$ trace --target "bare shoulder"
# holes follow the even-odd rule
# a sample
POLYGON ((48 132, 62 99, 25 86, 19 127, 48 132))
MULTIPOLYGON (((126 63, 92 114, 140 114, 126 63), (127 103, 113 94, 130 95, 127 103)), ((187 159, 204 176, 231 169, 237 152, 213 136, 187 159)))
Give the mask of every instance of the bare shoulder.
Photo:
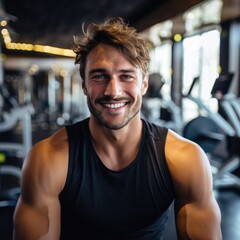
POLYGON ((188 165, 193 163, 195 164, 198 162, 205 162, 207 159, 206 155, 199 145, 189 140, 170 130, 169 129, 167 136, 167 138, 165 150, 168 160, 170 164, 175 164, 177 160, 179 165, 179 160, 182 164, 186 164, 188 165))
POLYGON ((14 212, 14 239, 59 239, 60 231, 60 208, 59 195, 65 184, 67 174, 68 160, 68 140, 65 128, 64 127, 51 136, 35 144, 29 152, 24 162, 23 166, 21 184, 21 194, 14 212))
POLYGON ((29 152, 24 162, 23 169, 23 184, 31 181, 35 187, 42 186, 40 187, 45 187, 50 190, 52 189, 58 193, 61 191, 64 186, 66 178, 68 165, 68 140, 66 130, 65 128, 62 128, 49 137, 35 144, 29 152))
POLYGON ((59 153, 60 155, 66 152, 68 147, 68 140, 66 130, 65 128, 61 128, 55 133, 49 137, 39 142, 34 146, 30 152, 30 154, 35 153, 40 151, 42 154, 42 155, 46 154, 49 156, 50 153, 54 160, 56 155, 57 157, 59 153))
POLYGON ((175 189, 181 193, 187 193, 184 191, 197 189, 197 191, 201 191, 201 187, 206 188, 202 191, 210 191, 212 186, 212 181, 211 170, 210 166, 209 161, 204 151, 198 145, 191 141, 182 137, 173 131, 169 130, 168 134, 165 148, 166 158, 173 181, 175 185, 175 189))
POLYGON ((203 150, 195 143, 184 138, 170 130, 169 130, 166 141, 165 150, 166 159, 173 182, 175 193, 175 211, 177 231, 180 239, 199 239, 199 235, 203 239, 221 239, 221 230, 220 226, 221 218, 221 214, 218 206, 213 194, 212 187, 212 174, 209 161, 203 150))

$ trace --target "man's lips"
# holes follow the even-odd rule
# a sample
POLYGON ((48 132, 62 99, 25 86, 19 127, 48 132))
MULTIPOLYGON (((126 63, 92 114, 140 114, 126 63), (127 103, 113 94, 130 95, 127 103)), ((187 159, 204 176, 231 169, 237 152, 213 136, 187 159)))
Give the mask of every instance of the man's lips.
POLYGON ((123 107, 130 103, 131 99, 125 98, 114 99, 110 98, 101 98, 103 99, 99 99, 97 102, 106 108, 111 109, 118 109, 123 107))
POLYGON ((104 103, 103 105, 108 108, 115 109, 120 108, 126 105, 128 103, 124 102, 122 103, 104 103))

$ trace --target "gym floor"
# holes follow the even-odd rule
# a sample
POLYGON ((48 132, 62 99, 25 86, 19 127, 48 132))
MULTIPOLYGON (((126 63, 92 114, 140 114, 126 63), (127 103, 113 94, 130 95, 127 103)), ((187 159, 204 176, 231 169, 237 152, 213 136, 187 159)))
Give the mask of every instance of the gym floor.
MULTIPOLYGON (((219 189, 214 191, 215 195, 221 211, 222 217, 222 228, 223 240, 240 240, 240 228, 239 230, 240 222, 240 189, 232 188, 226 188, 224 189, 219 189)), ((14 206, 9 206, 7 207, 0 207, 0 240, 12 240, 12 221, 14 206)), ((172 204, 171 208, 171 212, 169 222, 165 231, 163 240, 177 240, 176 232, 175 227, 173 206, 172 204)), ((46 137, 56 130, 57 128, 55 125, 50 132, 49 130, 43 131, 33 131, 33 144, 46 137)), ((0 141, 9 141, 17 137, 12 135, 8 133, 4 136, 1 132, 0 141)), ((16 162, 13 163, 16 164, 16 162)))

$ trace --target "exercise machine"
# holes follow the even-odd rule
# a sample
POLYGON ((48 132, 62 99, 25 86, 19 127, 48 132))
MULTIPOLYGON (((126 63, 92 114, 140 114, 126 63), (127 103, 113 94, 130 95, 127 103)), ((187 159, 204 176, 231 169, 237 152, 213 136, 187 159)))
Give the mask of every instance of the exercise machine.
POLYGON ((1 112, 0 125, 0 134, 9 131, 13 130, 18 124, 21 124, 22 136, 22 142, 12 142, 0 141, 0 153, 1 157, 0 170, 0 207, 13 206, 16 202, 20 193, 20 185, 21 169, 22 161, 19 165, 21 166, 15 166, 7 162, 6 159, 15 157, 15 158, 23 160, 32 146, 31 116, 34 112, 34 109, 31 103, 29 103, 22 105, 18 104, 17 100, 11 96, 6 87, 1 83, 0 88, 1 107, 0 108, 1 112), (10 187, 9 183, 14 183, 10 187), (7 106, 4 109, 4 104, 7 106))
MULTIPOLYGON (((218 103, 224 110, 225 116, 219 112, 214 112, 198 98, 193 97, 191 93, 194 86, 199 80, 199 78, 195 78, 192 83, 190 88, 187 94, 183 96, 189 99, 197 105, 205 113, 188 122, 183 129, 183 136, 199 144, 208 155, 212 167, 214 188, 229 187, 240 187, 240 178, 233 173, 239 166, 239 160, 240 154, 237 145, 239 146, 239 136, 240 120, 237 115, 235 108, 239 111, 239 106, 237 100, 233 103, 226 98, 221 97, 222 101, 218 103), (225 142, 224 148, 226 155, 218 155, 216 152, 217 147, 225 142)), ((221 74, 216 80, 213 86, 211 93, 213 97, 224 96, 228 91, 232 81, 233 73, 221 74)))
POLYGON ((2 110, 1 114, 0 129, 0 133, 8 131, 14 128, 18 123, 22 125, 22 143, 4 142, 0 142, 0 151, 5 152, 10 155, 14 155, 21 158, 25 157, 27 153, 30 149, 32 145, 32 139, 31 120, 31 116, 34 112, 34 108, 32 104, 28 103, 23 105, 18 104, 18 103, 9 93, 7 89, 4 85, 0 85, 0 94, 5 102, 9 105, 9 110, 7 111, 2 110))
POLYGON ((233 76, 233 72, 228 74, 223 74, 218 78, 216 80, 213 87, 211 92, 212 96, 218 100, 219 110, 220 113, 231 125, 234 128, 235 132, 234 136, 226 136, 227 146, 226 146, 228 153, 228 160, 223 164, 219 168, 217 172, 214 177, 216 184, 236 185, 236 186, 240 187, 240 178, 235 174, 231 173, 239 169, 240 165, 240 120, 239 116, 240 110, 240 102, 238 97, 231 93, 229 93, 229 88, 234 75, 233 76))
POLYGON ((183 123, 182 122, 181 111, 180 107, 175 104, 172 100, 167 100, 162 96, 161 91, 162 88, 165 83, 164 79, 162 78, 160 74, 156 73, 153 73, 149 75, 149 85, 148 89, 146 93, 143 97, 143 102, 141 112, 143 117, 152 122, 159 125, 164 126, 173 130, 179 133, 181 132, 183 123))

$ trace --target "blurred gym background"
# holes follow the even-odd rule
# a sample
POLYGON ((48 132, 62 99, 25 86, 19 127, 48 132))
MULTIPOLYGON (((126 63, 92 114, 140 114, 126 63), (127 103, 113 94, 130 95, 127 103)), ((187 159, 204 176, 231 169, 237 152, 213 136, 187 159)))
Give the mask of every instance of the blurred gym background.
MULTIPOLYGON (((74 54, 72 50, 73 36, 81 34, 83 23, 101 22, 107 17, 120 16, 136 27, 140 34, 148 43, 151 59, 149 89, 143 101, 142 116, 150 121, 167 126, 185 137, 197 142, 209 156, 214 181, 213 188, 222 213, 222 224, 223 240, 240 240, 240 82, 240 0, 181 0, 106 0, 102 1, 94 0, 48 0, 0 0, 0 36, 1 42, 0 51, 1 55, 0 64, 0 239, 7 240, 12 238, 12 216, 17 199, 21 191, 20 185, 21 169, 26 154, 32 145, 45 138, 64 125, 78 121, 89 116, 85 98, 82 92, 78 67, 74 62, 74 54)), ((176 240, 173 208, 171 218, 165 233, 165 240, 176 240)))

